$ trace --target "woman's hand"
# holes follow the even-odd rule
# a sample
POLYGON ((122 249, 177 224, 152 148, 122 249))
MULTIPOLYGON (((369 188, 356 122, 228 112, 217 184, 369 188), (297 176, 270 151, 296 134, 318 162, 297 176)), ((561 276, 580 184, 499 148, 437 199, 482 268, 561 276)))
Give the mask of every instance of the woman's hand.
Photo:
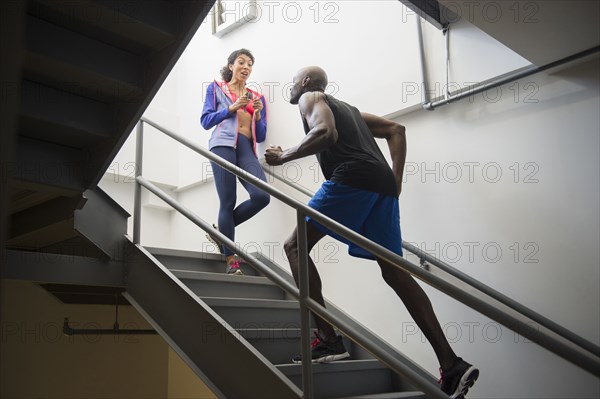
POLYGON ((228 107, 228 111, 231 113, 236 112, 240 109, 242 109, 246 107, 246 106, 250 101, 246 94, 244 95, 239 97, 233 104, 228 107))
POLYGON ((261 119, 261 112, 264 107, 261 99, 259 98, 253 100, 254 116, 256 121, 260 121, 261 119))

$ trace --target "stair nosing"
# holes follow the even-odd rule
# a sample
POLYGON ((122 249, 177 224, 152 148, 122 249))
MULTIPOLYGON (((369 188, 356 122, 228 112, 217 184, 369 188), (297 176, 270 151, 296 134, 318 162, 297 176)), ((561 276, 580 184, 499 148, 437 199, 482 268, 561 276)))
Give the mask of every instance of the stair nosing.
POLYGON ((145 247, 148 252, 154 256, 167 256, 172 257, 187 258, 207 260, 212 261, 212 260, 217 261, 225 260, 225 255, 221 254, 201 252, 202 251, 196 251, 179 249, 175 249, 155 247, 145 247))
MULTIPOLYGON (((343 360, 327 363, 313 363, 312 368, 313 372, 319 373, 349 371, 364 370, 385 370, 392 371, 377 359, 351 359, 349 360, 343 360)), ((302 364, 288 363, 277 365, 286 375, 296 375, 302 373, 302 364)))
POLYGON ((346 396, 339 399, 393 399, 410 398, 418 396, 425 398, 426 397, 423 392, 419 391, 397 391, 393 392, 389 392, 376 394, 372 394, 352 396, 346 396))
POLYGON ((265 277, 260 276, 240 275, 230 275, 222 273, 179 269, 169 269, 174 275, 180 279, 199 281, 213 281, 233 283, 238 284, 261 285, 277 287, 278 286, 265 277))
POLYGON ((235 331, 247 340, 257 341, 260 340, 298 340, 301 338, 300 333, 300 328, 240 328, 235 331))
POLYGON ((289 310, 299 309, 299 305, 298 301, 294 300, 268 299, 246 298, 220 297, 212 297, 199 296, 199 298, 210 306, 249 308, 260 308, 271 309, 275 308, 284 309, 291 309, 289 310))

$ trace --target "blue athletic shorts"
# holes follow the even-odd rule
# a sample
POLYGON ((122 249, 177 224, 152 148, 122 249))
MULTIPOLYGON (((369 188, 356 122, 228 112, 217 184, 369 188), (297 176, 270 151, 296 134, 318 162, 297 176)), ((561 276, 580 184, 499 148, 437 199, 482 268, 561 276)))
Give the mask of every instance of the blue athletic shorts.
MULTIPOLYGON (((309 202, 308 206, 320 212, 341 224, 373 241, 391 251, 402 256, 402 241, 400 227, 399 204, 397 198, 391 196, 354 188, 347 185, 329 181, 325 181, 309 202)), ((316 227, 326 234, 340 241, 349 245, 348 253, 352 256, 375 260, 376 258, 369 252, 328 229, 307 216, 306 220, 311 222, 316 227)))

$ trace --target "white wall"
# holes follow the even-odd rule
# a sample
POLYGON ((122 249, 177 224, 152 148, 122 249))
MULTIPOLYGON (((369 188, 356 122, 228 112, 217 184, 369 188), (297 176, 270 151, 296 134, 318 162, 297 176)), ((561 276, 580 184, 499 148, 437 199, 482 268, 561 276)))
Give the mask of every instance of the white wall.
MULTIPOLYGON (((599 203, 598 78, 593 65, 561 72, 555 76, 538 75, 430 112, 416 111, 398 120, 407 126, 409 148, 401 212, 404 238, 592 341, 599 343, 599 203)), ((303 135, 297 108, 287 104, 284 88, 298 68, 316 63, 327 70, 337 97, 380 116, 415 107, 420 101, 420 73, 414 16, 397 1, 350 1, 342 2, 277 2, 270 15, 264 6, 261 17, 220 39, 211 36, 209 23, 203 24, 168 80, 168 88, 161 91, 146 114, 205 146, 210 135, 198 125, 206 84, 216 78, 230 51, 244 46, 252 50, 257 59, 251 79, 269 98, 269 128, 266 144, 294 145, 303 135), (336 23, 325 23, 325 17, 337 19, 336 23)), ((469 397, 486 398, 530 398, 597 397, 600 393, 599 382, 505 328, 427 288, 440 319, 457 353, 480 367, 483 375, 469 397)), ((382 283, 376 264, 348 257, 345 248, 333 240, 323 240, 313 254, 322 273, 325 295, 433 373, 438 369, 435 358, 397 297, 382 283)), ((146 165, 155 161, 154 180, 173 185, 174 195, 206 221, 215 222, 218 205, 213 185, 205 183, 209 164, 191 151, 165 146, 145 158, 146 165)), ((451 81, 461 86, 511 71, 527 64, 522 58, 463 21, 451 29, 451 81)), ((281 246, 295 223, 295 213, 275 200, 260 215, 236 229, 236 239, 242 248, 267 254, 287 269, 281 246)), ((154 205, 143 225, 143 243, 192 250, 207 248, 203 233, 180 215, 154 205)), ((444 87, 444 38, 437 30, 424 25, 431 87, 444 87)), ((314 192, 323 178, 315 174, 315 159, 311 157, 276 169, 314 192)), ((110 178, 104 188, 126 198, 133 185, 124 187, 110 178)), ((248 197, 243 189, 238 190, 239 201, 248 197)), ((280 183, 271 182, 287 193, 291 191, 280 183)))
MULTIPOLYGON (((445 95, 447 91, 453 92, 467 87, 477 82, 484 81, 528 65, 528 61, 518 55, 491 37, 475 28, 465 19, 460 19, 450 25, 448 33, 449 41, 448 50, 446 50, 446 37, 436 28, 430 24, 422 22, 423 37, 427 60, 428 88, 430 100, 445 95), (446 59, 448 53, 451 61, 446 75, 446 59)), ((416 81, 403 80, 403 85, 406 98, 412 103, 421 102, 422 86, 421 74, 416 81), (415 92, 416 87, 419 91, 415 92)), ((415 58, 410 62, 419 66, 419 60, 415 58)), ((412 22, 414 16, 407 18, 412 22)))
MULTIPOLYGON (((536 89, 516 99, 510 85, 502 86, 502 96, 493 101, 480 96, 430 112, 422 111, 405 116, 399 121, 407 126, 408 154, 404 191, 401 197, 401 215, 404 238, 463 271, 597 344, 600 340, 599 303, 599 169, 599 105, 598 66, 596 62, 552 76, 538 75, 518 82, 519 87, 530 85, 536 89)), ((428 289, 441 322, 458 353, 482 367, 482 378, 473 391, 474 397, 569 398, 597 397, 600 391, 599 381, 503 327, 447 298, 428 289)), ((373 320, 380 333, 431 369, 436 366, 433 357, 419 348, 421 336, 404 316, 383 326, 373 320)), ((370 309, 362 308, 359 319, 373 317, 370 309)), ((390 304, 387 297, 375 298, 375 302, 390 304)))

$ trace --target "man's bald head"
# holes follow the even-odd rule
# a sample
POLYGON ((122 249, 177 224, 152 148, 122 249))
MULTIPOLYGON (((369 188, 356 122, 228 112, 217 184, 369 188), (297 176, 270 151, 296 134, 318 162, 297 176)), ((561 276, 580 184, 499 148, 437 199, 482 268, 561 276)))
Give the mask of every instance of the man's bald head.
POLYGON ((294 77, 293 81, 294 85, 291 90, 291 97, 290 102, 293 104, 297 104, 301 96, 306 92, 317 91, 324 92, 328 83, 327 73, 320 67, 316 66, 308 66, 310 67, 305 67, 299 70, 294 77))
POLYGON ((308 86, 312 89, 321 91, 325 91, 328 83, 328 78, 326 72, 321 67, 315 66, 310 66, 302 69, 297 73, 303 78, 310 78, 308 86))

